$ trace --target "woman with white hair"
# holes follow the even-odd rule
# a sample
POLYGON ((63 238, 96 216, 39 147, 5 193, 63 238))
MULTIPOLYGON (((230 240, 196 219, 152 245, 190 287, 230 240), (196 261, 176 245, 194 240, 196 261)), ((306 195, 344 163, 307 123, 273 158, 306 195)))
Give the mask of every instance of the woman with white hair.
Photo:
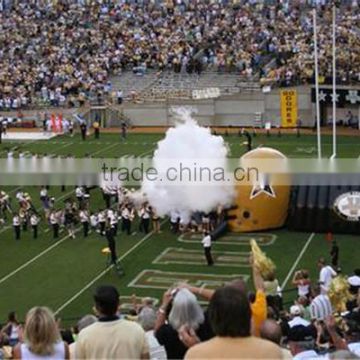
POLYGON ((26 318, 24 332, 24 343, 17 345, 13 351, 14 359, 39 360, 54 360, 69 359, 69 354, 68 345, 61 340, 61 336, 54 316, 50 309, 43 307, 35 307, 28 311, 26 318))
POLYGON ((185 328, 190 332, 194 332, 201 341, 207 340, 214 336, 207 320, 207 318, 199 304, 195 295, 185 288, 165 292, 162 304, 158 312, 155 328, 155 335, 160 344, 164 346, 169 359, 180 359, 184 358, 187 348, 180 339, 179 332, 185 328))

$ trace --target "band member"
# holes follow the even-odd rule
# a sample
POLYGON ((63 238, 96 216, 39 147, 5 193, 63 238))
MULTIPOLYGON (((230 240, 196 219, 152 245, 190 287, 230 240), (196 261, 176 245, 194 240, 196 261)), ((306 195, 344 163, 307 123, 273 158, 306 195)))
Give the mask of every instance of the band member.
POLYGON ((40 191, 40 198, 44 211, 47 212, 49 208, 49 199, 47 187, 43 186, 40 191))
POLYGON ((150 222, 151 210, 147 203, 144 203, 140 210, 139 215, 140 219, 139 228, 140 232, 145 232, 143 233, 148 234, 149 230, 150 222))
POLYGON ((106 222, 106 218, 105 211, 101 210, 100 210, 98 214, 98 221, 100 229, 100 233, 103 237, 105 234, 106 222))
POLYGON ((91 211, 90 216, 90 225, 92 230, 97 232, 100 233, 100 231, 98 227, 99 225, 98 219, 98 215, 96 213, 92 213, 91 211))
POLYGON ((75 237, 75 212, 73 208, 69 209, 65 209, 64 216, 64 224, 68 232, 68 236, 74 239, 75 239, 76 235, 75 237))
POLYGON ((19 210, 20 221, 22 225, 22 229, 24 232, 27 231, 28 221, 28 209, 21 207, 19 210))
POLYGON ((80 126, 81 136, 83 141, 87 140, 86 139, 87 126, 85 122, 82 122, 80 126))
POLYGON ((84 190, 81 186, 77 186, 75 190, 75 195, 78 201, 79 207, 80 208, 82 208, 83 199, 84 197, 84 190))
POLYGON ((33 213, 30 218, 30 224, 32 228, 33 232, 33 238, 36 239, 37 239, 38 235, 38 226, 40 219, 35 213, 33 213))
POLYGON ((95 121, 93 124, 94 133, 95 139, 99 139, 100 137, 100 125, 98 121, 95 121))
POLYGON ((179 213, 175 210, 174 210, 170 212, 170 224, 171 232, 176 233, 178 232, 179 228, 179 224, 180 218, 179 213))
POLYGON ((20 240, 21 226, 21 219, 19 215, 20 214, 15 213, 13 217, 13 226, 15 234, 15 238, 16 240, 20 240))
POLYGON ((56 210, 52 210, 49 217, 49 221, 51 226, 53 230, 53 238, 56 239, 59 237, 59 217, 56 210))
POLYGON ((204 232, 204 236, 202 240, 202 244, 204 249, 204 253, 207 261, 208 266, 212 266, 214 264, 211 252, 211 245, 212 241, 211 237, 208 232, 204 232))
POLYGON ((160 219, 156 212, 154 208, 150 207, 149 207, 151 215, 152 220, 153 232, 156 233, 161 233, 160 228, 160 219))
POLYGON ((127 126, 125 122, 126 121, 122 121, 121 126, 121 136, 123 140, 126 140, 127 134, 127 126))
POLYGON ((69 119, 69 124, 68 128, 70 136, 72 137, 74 132, 74 125, 72 121, 70 120, 69 119))
POLYGON ((116 265, 117 261, 116 247, 114 235, 114 229, 110 224, 108 221, 106 224, 106 229, 105 234, 108 244, 109 250, 110 248, 111 262, 112 264, 116 265))
POLYGON ((83 209, 84 210, 80 210, 79 214, 80 222, 82 223, 83 229, 83 233, 84 237, 87 237, 89 233, 89 215, 87 210, 83 209))
POLYGON ((108 209, 108 214, 107 214, 110 225, 114 230, 114 236, 118 235, 117 234, 118 228, 118 216, 117 212, 111 209, 109 211, 108 209))
POLYGON ((131 224, 134 218, 134 211, 131 207, 130 204, 126 204, 123 208, 121 213, 122 223, 122 232, 126 232, 129 236, 131 233, 131 224))
POLYGON ((0 193, 0 223, 4 223, 7 218, 7 212, 12 213, 11 205, 10 202, 10 198, 8 194, 6 192, 2 191, 0 193))

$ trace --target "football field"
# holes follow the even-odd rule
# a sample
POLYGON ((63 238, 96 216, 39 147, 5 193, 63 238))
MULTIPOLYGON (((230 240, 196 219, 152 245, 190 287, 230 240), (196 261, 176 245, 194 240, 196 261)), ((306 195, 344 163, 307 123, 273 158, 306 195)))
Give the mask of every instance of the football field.
MULTIPOLYGON (((193 234, 175 235, 170 232, 166 217, 162 222, 162 233, 145 235, 139 232, 136 220, 133 225, 133 235, 129 236, 119 233, 117 237, 117 251, 126 274, 120 278, 112 268, 107 267, 107 257, 100 251, 107 245, 106 240, 96 233, 92 233, 87 239, 83 238, 80 225, 76 239, 70 239, 63 229, 58 240, 54 240, 47 224, 41 221, 39 239, 33 240, 30 231, 22 232, 21 241, 15 241, 10 219, 0 229, 0 323, 4 322, 8 311, 16 310, 22 320, 27 310, 35 305, 48 305, 68 324, 74 323, 79 317, 92 311, 92 293, 97 284, 108 283, 115 284, 119 289, 124 303, 129 302, 128 295, 151 296, 159 299, 164 290, 176 283, 185 281, 200 286, 215 288, 242 275, 251 284, 250 271, 247 260, 250 249, 249 240, 255 238, 264 251, 273 259, 277 266, 277 277, 284 289, 290 289, 292 274, 296 268, 309 268, 312 280, 317 278, 316 260, 320 256, 329 254, 330 246, 324 234, 290 232, 284 229, 256 234, 227 234, 216 241, 213 247, 215 266, 211 267, 206 266, 199 235, 193 234)), ((119 134, 101 134, 101 140, 95 140, 92 135, 84 143, 78 135, 71 137, 61 136, 45 141, 19 142, 5 142, 0 145, 0 157, 5 157, 9 148, 15 155, 21 152, 28 158, 33 153, 52 156, 71 155, 81 158, 89 155, 95 158, 115 158, 132 156, 149 157, 165 134, 157 133, 152 134, 130 133, 126 141, 121 141, 119 134)), ((270 135, 258 134, 254 139, 254 146, 271 146, 283 152, 290 157, 316 157, 316 135, 270 135)), ((336 235, 340 250, 340 263, 344 273, 349 273, 359 265, 360 249, 358 236, 336 235)), ((338 156, 351 158, 360 157, 359 136, 338 136, 338 156)), ((240 157, 245 151, 242 137, 234 134, 223 137, 229 146, 231 157, 240 157)), ((63 206, 64 199, 74 196, 74 188, 68 187, 63 191, 57 187, 50 187, 49 195, 55 197, 59 207, 63 206)), ((91 208, 96 211, 104 206, 101 192, 96 189, 91 191, 91 208)), ((39 187, 23 187, 30 194, 36 207, 40 209, 39 187)), ((331 156, 331 137, 323 136, 323 156, 331 156)), ((2 187, 15 201, 14 197, 18 187, 2 187)), ((285 294, 286 300, 293 298, 295 292, 289 292, 285 294)))

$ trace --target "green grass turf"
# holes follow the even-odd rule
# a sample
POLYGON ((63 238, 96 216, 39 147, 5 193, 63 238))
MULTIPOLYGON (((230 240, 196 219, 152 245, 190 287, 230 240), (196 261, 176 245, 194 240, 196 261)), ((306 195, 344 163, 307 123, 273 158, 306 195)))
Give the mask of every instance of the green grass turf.
MULTIPOLYGON (((167 224, 162 225, 164 230, 161 234, 148 236, 144 240, 144 235, 139 233, 130 237, 120 234, 117 239, 117 248, 119 256, 126 255, 122 261, 125 271, 125 276, 119 278, 113 269, 100 276, 106 267, 106 257, 100 253, 107 242, 97 234, 92 234, 85 240, 80 232, 75 239, 63 239, 66 234, 62 233, 57 243, 53 240, 46 224, 42 223, 39 239, 33 240, 30 233, 23 233, 21 241, 15 242, 12 227, 0 229, 0 322, 4 321, 9 310, 16 310, 22 320, 28 308, 37 305, 46 305, 56 310, 68 303, 59 314, 68 325, 84 314, 91 312, 92 304, 91 295, 96 285, 103 283, 115 284, 123 295, 133 294, 160 297, 163 291, 158 289, 131 288, 127 285, 144 269, 155 269, 164 271, 221 274, 249 274, 249 268, 215 267, 210 268, 205 265, 168 264, 152 264, 153 260, 167 247, 178 247, 201 250, 200 243, 179 243, 176 236, 170 233, 167 224), (15 271, 13 275, 4 280, 4 277, 15 271), (42 253, 55 244, 50 251, 42 253)), ((122 142, 118 134, 102 134, 101 139, 96 141, 91 137, 83 143, 78 135, 74 137, 58 137, 50 141, 22 142, 6 142, 0 145, 0 156, 4 157, 8 148, 16 147, 20 150, 33 153, 66 155, 71 154, 79 158, 91 153, 94 157, 119 157, 123 155, 132 155, 143 156, 150 155, 156 147, 156 142, 163 138, 164 134, 130 134, 126 141, 122 142)), ((282 283, 305 244, 310 234, 289 232, 285 229, 273 232, 278 236, 274 244, 263 248, 277 265, 277 278, 282 283)), ((260 145, 273 147, 292 157, 316 157, 316 139, 315 135, 297 137, 292 135, 278 137, 276 134, 269 137, 260 134, 254 138, 254 146, 260 145)), ((317 279, 316 259, 322 255, 329 255, 329 246, 323 234, 316 234, 300 262, 297 268, 309 268, 312 279, 317 279)), ((340 248, 340 261, 344 272, 348 273, 357 266, 360 253, 358 244, 360 240, 355 236, 336 235, 340 248)), ((338 137, 338 157, 358 157, 360 153, 358 136, 338 137)), ((229 145, 231 158, 240 156, 246 151, 242 143, 245 139, 236 135, 231 135, 223 137, 229 145)), ((52 187, 49 195, 56 196, 60 205, 65 198, 72 195, 73 188, 68 187, 63 194, 58 187, 52 187)), ((216 243, 213 250, 234 251, 249 251, 249 246, 225 245, 216 243)), ((92 207, 96 210, 104 205, 99 191, 95 189, 92 193, 92 207)), ((330 156, 332 152, 331 136, 323 136, 323 156, 330 156)), ((39 188, 26 186, 25 190, 31 194, 36 207, 40 207, 39 198, 39 188)), ((18 187, 3 188, 14 196, 18 187)), ((295 294, 290 292, 285 299, 290 300, 295 294)), ((289 280, 287 288, 292 287, 289 280)), ((137 223, 133 227, 137 231, 137 223)))

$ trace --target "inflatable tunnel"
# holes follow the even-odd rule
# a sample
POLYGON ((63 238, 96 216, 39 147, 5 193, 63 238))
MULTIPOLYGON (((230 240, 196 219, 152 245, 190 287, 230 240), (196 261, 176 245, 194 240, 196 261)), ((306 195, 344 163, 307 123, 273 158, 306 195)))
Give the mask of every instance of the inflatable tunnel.
POLYGON ((360 187, 359 182, 350 175, 346 177, 343 174, 341 181, 334 181, 334 183, 344 185, 331 185, 325 186, 317 184, 323 183, 320 176, 311 178, 313 185, 300 186, 292 186, 290 198, 287 226, 289 230, 313 232, 326 232, 350 234, 360 234, 360 187))

